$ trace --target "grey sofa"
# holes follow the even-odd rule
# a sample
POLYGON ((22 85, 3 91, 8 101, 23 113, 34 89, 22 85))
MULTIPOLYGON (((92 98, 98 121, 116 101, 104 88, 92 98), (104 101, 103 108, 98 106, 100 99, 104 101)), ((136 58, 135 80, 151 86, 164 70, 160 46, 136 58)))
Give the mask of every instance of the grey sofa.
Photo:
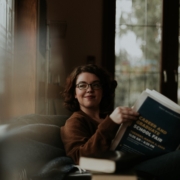
POLYGON ((64 125, 66 121, 69 116, 65 115, 47 115, 31 114, 12 119, 7 125, 3 126, 3 135, 1 132, 0 143, 0 154, 1 158, 0 165, 0 179, 5 180, 11 180, 9 179, 18 180, 54 180, 58 179, 59 180, 63 179, 67 180, 76 179, 90 180, 92 175, 88 172, 80 172, 74 165, 71 159, 66 156, 60 134, 60 127, 64 125))

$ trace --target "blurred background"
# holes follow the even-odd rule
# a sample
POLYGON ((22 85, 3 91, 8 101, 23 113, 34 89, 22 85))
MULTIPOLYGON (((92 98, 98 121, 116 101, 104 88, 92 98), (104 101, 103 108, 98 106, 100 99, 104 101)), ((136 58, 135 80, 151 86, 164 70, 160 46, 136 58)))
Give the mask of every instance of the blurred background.
POLYGON ((64 84, 66 77, 72 70, 76 66, 90 63, 94 63, 102 66, 108 70, 117 81, 118 85, 115 96, 114 106, 124 105, 125 106, 132 106, 135 101, 142 91, 147 88, 157 90, 171 99, 175 102, 180 103, 180 81, 178 77, 180 72, 179 63, 179 1, 151 0, 78 0, 74 1, 68 0, 0 0, 0 123, 5 123, 11 118, 27 114, 70 114, 63 107, 63 100, 60 93, 63 89, 64 84))

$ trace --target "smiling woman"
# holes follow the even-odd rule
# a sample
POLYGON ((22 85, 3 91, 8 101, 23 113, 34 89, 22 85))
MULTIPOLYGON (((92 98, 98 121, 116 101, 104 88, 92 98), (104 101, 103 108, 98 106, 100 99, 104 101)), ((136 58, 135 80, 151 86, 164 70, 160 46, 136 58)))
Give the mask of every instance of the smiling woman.
POLYGON ((74 69, 74 71, 68 76, 64 92, 64 101, 67 108, 73 112, 72 116, 68 119, 65 125, 62 129, 61 133, 67 155, 71 157, 77 165, 79 162, 79 157, 83 155, 87 156, 95 153, 107 151, 110 149, 111 142, 115 135, 119 126, 119 124, 125 121, 131 121, 137 119, 138 113, 134 112, 131 108, 125 107, 118 107, 112 112, 110 108, 114 98, 114 92, 116 87, 116 83, 106 71, 102 68, 97 66, 98 65, 88 64, 90 65, 80 66, 74 69))
MULTIPOLYGON (((67 108, 73 112, 73 113, 61 129, 61 136, 67 156, 69 156, 73 160, 75 164, 79 164, 79 160, 80 156, 89 157, 97 156, 99 154, 107 153, 110 149, 112 140, 113 140, 120 125, 125 122, 137 120, 139 115, 138 113, 127 107, 123 107, 119 106, 112 111, 109 109, 110 105, 113 101, 116 84, 109 74, 102 68, 92 64, 76 67, 73 72, 68 76, 64 92, 64 101, 67 108)), ((158 180, 173 179, 179 179, 180 175, 179 167, 180 161, 180 151, 176 151, 145 160, 141 163, 137 162, 133 167, 136 172, 147 179, 152 180, 155 176, 158 180)), ((132 166, 131 162, 126 166, 131 170, 132 166)), ((121 161, 121 167, 125 166, 124 162, 121 161)), ((128 159, 133 160, 127 153, 128 159)))
POLYGON ((95 65, 89 64, 91 65, 80 66, 74 69, 70 75, 68 76, 65 89, 63 93, 64 99, 64 104, 66 108, 72 112, 80 110, 80 107, 76 97, 75 99, 75 92, 79 90, 79 92, 84 92, 84 90, 82 90, 82 85, 86 85, 83 83, 91 83, 91 85, 87 85, 87 90, 92 90, 97 91, 102 90, 103 94, 101 102, 99 106, 100 110, 101 113, 110 112, 110 107, 112 107, 114 98, 114 94, 115 88, 117 84, 108 73, 103 69, 95 65), (98 89, 94 87, 99 86, 100 84, 102 89, 98 89))

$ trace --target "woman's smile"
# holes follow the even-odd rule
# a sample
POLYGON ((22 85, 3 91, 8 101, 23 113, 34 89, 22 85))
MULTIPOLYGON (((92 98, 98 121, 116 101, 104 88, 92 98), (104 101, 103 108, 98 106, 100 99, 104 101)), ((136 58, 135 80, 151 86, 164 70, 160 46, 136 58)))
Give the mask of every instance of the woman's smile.
POLYGON ((93 95, 88 95, 83 98, 91 99, 94 99, 96 97, 93 95))

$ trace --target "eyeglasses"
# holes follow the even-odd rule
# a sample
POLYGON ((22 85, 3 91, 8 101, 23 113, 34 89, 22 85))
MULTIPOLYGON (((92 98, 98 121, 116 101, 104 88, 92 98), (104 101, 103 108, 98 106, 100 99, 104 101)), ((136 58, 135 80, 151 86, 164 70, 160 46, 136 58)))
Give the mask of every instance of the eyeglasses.
POLYGON ((77 84, 76 83, 76 87, 80 89, 81 90, 87 90, 89 87, 90 85, 92 89, 95 90, 103 88, 102 87, 101 83, 99 82, 94 82, 90 84, 89 84, 85 82, 81 82, 77 84))

